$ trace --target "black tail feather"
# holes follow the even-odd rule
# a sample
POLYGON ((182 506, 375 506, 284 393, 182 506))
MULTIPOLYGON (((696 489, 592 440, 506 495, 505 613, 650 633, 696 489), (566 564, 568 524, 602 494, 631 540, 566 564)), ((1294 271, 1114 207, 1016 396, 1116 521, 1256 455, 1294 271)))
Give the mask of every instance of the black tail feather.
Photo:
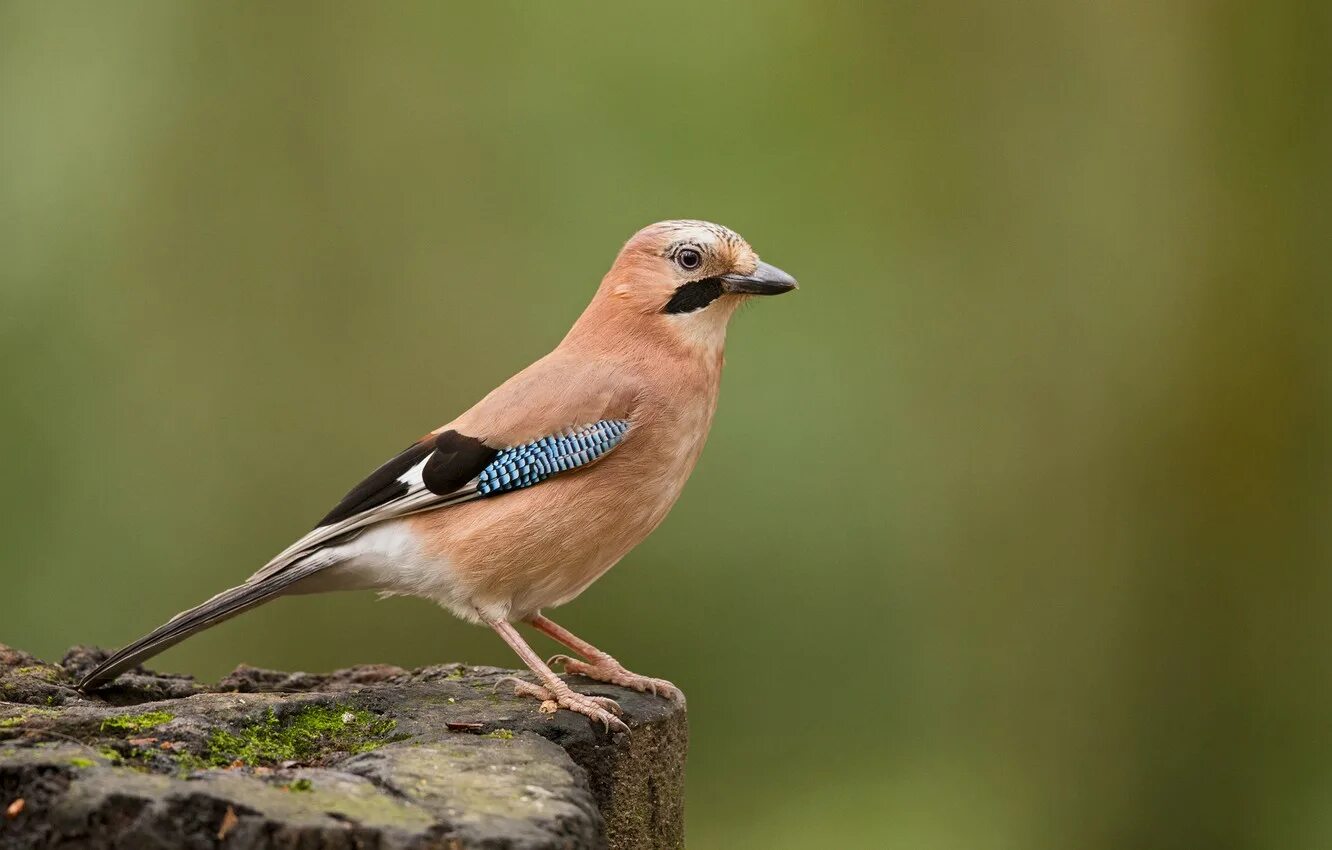
POLYGON ((117 651, 85 676, 78 684, 79 690, 87 692, 107 683, 124 671, 201 631, 266 602, 283 593, 293 584, 322 568, 325 564, 306 564, 294 564, 283 572, 256 582, 243 584, 223 591, 200 605, 180 613, 150 633, 117 651))

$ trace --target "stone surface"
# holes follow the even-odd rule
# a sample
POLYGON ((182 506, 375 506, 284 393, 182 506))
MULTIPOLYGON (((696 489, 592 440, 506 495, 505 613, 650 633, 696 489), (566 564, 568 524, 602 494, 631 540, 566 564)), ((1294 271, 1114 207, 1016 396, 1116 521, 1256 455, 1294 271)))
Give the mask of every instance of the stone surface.
POLYGON ((379 664, 318 675, 239 668, 212 688, 182 677, 137 670, 90 698, 74 689, 73 682, 103 655, 77 646, 55 665, 0 644, 0 846, 4 848, 492 848, 673 848, 683 846, 683 790, 687 727, 684 707, 652 696, 573 678, 575 688, 619 700, 633 734, 608 734, 585 717, 564 711, 543 715, 534 700, 516 698, 498 681, 513 671, 447 664, 410 671, 379 664))

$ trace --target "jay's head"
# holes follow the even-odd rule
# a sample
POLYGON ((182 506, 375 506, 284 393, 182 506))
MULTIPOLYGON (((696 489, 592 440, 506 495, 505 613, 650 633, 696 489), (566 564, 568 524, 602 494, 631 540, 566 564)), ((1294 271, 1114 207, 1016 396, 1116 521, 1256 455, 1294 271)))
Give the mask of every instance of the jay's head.
POLYGON ((780 269, 762 261, 748 243, 735 232, 714 223, 691 220, 673 220, 656 223, 637 232, 621 251, 602 286, 601 294, 673 335, 690 342, 720 345, 728 319, 741 303, 753 297, 782 294, 798 287, 795 278, 780 269))

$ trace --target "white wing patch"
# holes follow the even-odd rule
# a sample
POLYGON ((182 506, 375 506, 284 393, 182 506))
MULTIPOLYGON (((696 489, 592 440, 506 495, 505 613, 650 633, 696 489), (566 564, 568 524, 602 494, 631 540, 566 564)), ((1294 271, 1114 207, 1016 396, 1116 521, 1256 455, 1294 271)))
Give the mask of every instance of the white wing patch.
POLYGON ((297 560, 304 554, 341 536, 382 521, 444 506, 472 500, 482 496, 477 491, 477 478, 450 494, 439 495, 425 488, 422 479, 423 460, 398 479, 409 486, 408 491, 399 497, 341 521, 314 529, 290 545, 247 580, 251 582, 262 580, 276 574, 297 560))
POLYGON ((414 466, 407 470, 403 475, 399 476, 397 480, 410 487, 408 495, 417 490, 424 488, 423 473, 425 467, 433 453, 430 453, 414 466))

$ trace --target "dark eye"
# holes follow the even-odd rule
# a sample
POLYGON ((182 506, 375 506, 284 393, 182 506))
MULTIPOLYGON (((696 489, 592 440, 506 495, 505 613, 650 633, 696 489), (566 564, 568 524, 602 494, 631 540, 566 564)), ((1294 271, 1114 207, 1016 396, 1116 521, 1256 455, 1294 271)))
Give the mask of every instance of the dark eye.
POLYGON ((679 251, 675 259, 679 266, 686 270, 695 270, 701 265, 702 259, 701 255, 697 250, 685 248, 679 251))

